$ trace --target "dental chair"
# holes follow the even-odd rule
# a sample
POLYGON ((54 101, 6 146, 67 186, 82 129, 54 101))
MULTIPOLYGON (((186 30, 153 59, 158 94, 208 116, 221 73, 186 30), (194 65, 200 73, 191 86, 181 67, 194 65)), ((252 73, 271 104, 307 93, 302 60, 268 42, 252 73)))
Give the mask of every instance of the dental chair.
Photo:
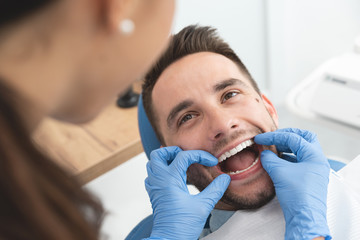
MULTIPOLYGON (((140 136, 144 151, 148 159, 150 159, 150 152, 160 147, 161 145, 148 119, 143 106, 142 100, 142 96, 140 96, 138 104, 138 121, 140 136)), ((141 221, 128 235, 125 240, 138 240, 149 237, 151 233, 153 222, 153 215, 150 215, 141 221)), ((346 165, 345 163, 339 161, 328 159, 331 168, 336 171, 340 170, 340 169, 346 165)))

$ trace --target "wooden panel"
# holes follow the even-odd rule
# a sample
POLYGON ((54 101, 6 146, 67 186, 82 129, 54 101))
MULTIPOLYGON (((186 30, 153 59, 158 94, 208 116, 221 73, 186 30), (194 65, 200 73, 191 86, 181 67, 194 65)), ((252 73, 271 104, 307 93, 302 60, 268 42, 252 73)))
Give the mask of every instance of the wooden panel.
POLYGON ((137 123, 137 108, 123 109, 119 108, 114 104, 105 109, 97 119, 85 125, 77 126, 69 124, 65 124, 51 119, 46 119, 41 125, 35 134, 34 139, 40 146, 46 152, 58 162, 76 175, 83 184, 101 175, 143 151, 140 140, 137 123))
POLYGON ((103 156, 111 153, 110 151, 99 143, 81 127, 75 126, 70 124, 66 124, 50 119, 46 119, 37 131, 35 135, 35 140, 40 146, 47 153, 63 166, 68 168, 76 174, 88 165, 101 159, 103 156))
POLYGON ((88 124, 83 126, 83 129, 88 132, 89 135, 93 136, 96 140, 100 142, 108 149, 112 152, 117 150, 128 144, 130 140, 131 141, 139 138, 138 126, 137 121, 137 108, 121 109, 114 105, 112 105, 94 121, 93 121, 88 124))

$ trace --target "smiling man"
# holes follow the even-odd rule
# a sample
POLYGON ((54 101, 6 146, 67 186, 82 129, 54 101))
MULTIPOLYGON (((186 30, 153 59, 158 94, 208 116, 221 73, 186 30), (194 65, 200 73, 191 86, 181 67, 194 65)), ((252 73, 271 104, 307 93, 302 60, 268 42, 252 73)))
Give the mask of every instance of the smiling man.
MULTIPOLYGON (((170 44, 159 60, 147 74, 143 86, 143 105, 147 116, 162 146, 177 146, 184 150, 203 150, 212 154, 218 159, 218 165, 210 167, 192 163, 187 172, 187 181, 202 191, 220 175, 227 174, 231 177, 230 185, 207 219, 200 237, 207 240, 212 239, 250 239, 288 239, 322 239, 329 234, 326 218, 326 203, 327 177, 329 172, 327 159, 320 150, 313 154, 314 146, 319 148, 315 135, 309 132, 298 129, 287 129, 284 137, 300 148, 299 155, 304 157, 303 150, 310 150, 314 165, 308 158, 303 165, 303 158, 298 156, 296 165, 287 165, 278 156, 289 156, 277 152, 273 141, 259 141, 259 136, 282 134, 281 131, 272 132, 278 128, 278 118, 275 108, 267 97, 262 93, 246 68, 234 51, 219 37, 214 29, 209 27, 189 26, 171 37, 170 44), (275 197, 274 184, 262 165, 261 161, 272 176, 277 175, 275 182, 280 202, 275 197), (269 167, 269 154, 276 159, 272 164, 273 172, 269 167), (255 143, 255 135, 258 143, 267 144, 261 145, 255 143), (294 176, 295 181, 287 181, 294 176)), ((170 160, 168 154, 178 147, 156 149, 147 166, 149 172, 154 174, 153 167, 158 171, 179 171, 172 164, 163 168, 159 166, 170 160)), ((153 219, 157 212, 143 220, 128 236, 126 240, 137 240, 150 236, 153 219)), ((146 179, 146 187, 151 188, 150 180, 146 179)), ((180 152, 174 160, 179 160, 180 152)), ((166 180, 161 180, 167 188, 166 180)), ((164 198, 162 204, 167 205, 164 198)))
MULTIPOLYGON (((220 174, 225 173, 229 174, 232 180, 228 189, 216 206, 217 209, 227 210, 256 209, 264 205, 273 199, 275 195, 273 184, 268 174, 263 168, 259 159, 260 152, 270 147, 254 144, 253 139, 257 134, 276 130, 278 123, 277 113, 273 105, 259 90, 257 85, 244 65, 229 46, 217 36, 215 30, 207 27, 190 26, 173 36, 169 47, 157 64, 147 75, 143 88, 144 107, 159 139, 163 146, 178 146, 184 150, 198 149, 208 151, 219 159, 219 165, 212 167, 208 167, 198 164, 193 164, 188 170, 188 182, 194 185, 201 191, 220 174)), ((276 152, 275 146, 269 149, 276 152)))

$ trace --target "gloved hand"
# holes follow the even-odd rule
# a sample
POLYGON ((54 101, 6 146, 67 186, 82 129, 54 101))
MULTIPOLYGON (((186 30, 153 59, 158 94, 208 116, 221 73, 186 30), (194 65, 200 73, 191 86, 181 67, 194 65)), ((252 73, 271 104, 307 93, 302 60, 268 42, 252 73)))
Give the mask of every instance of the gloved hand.
POLYGON ((294 128, 290 128, 262 134, 255 136, 255 143, 263 145, 276 145, 279 152, 291 152, 295 154, 297 158, 297 162, 291 162, 281 159, 271 151, 267 150, 263 151, 261 155, 261 163, 272 179, 280 205, 283 211, 286 223, 286 228, 285 239, 312 239, 316 237, 322 236, 326 239, 331 239, 326 217, 327 207, 327 192, 329 180, 330 167, 327 159, 322 152, 320 145, 315 134, 308 131, 294 128))
POLYGON ((150 239, 198 239, 201 232, 210 213, 227 188, 230 182, 230 177, 225 174, 219 176, 205 189, 196 195, 191 195, 188 190, 186 183, 186 172, 189 166, 194 163, 198 163, 207 166, 215 166, 219 160, 209 153, 199 150, 183 151, 178 147, 165 147, 153 151, 150 156, 150 160, 147 165, 148 176, 145 182, 146 189, 149 195, 153 210, 154 218, 152 233, 150 239))

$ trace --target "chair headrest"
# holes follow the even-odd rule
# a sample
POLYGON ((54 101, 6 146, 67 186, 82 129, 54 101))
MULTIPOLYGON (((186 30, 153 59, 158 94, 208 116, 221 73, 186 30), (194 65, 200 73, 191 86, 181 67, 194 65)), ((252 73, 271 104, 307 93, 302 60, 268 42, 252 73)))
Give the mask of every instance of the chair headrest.
POLYGON ((156 136, 156 135, 149 121, 143 106, 142 98, 141 94, 138 103, 138 123, 141 140, 144 150, 148 159, 150 159, 150 153, 161 146, 160 142, 156 136))

